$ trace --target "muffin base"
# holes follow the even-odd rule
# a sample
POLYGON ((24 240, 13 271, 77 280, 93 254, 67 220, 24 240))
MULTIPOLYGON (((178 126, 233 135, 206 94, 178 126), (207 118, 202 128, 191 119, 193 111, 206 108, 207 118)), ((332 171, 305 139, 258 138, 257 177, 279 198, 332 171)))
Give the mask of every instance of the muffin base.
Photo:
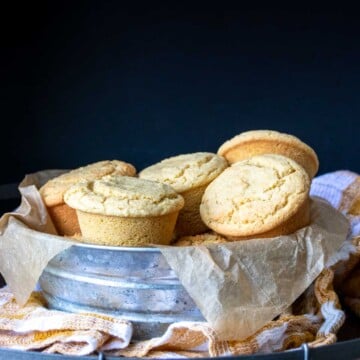
POLYGON ((112 246, 145 246, 151 244, 158 244, 167 245, 171 242, 176 221, 178 216, 178 212, 174 212, 160 216, 146 217, 125 217, 104 215, 88 213, 76 209, 81 230, 82 237, 77 240, 87 243, 112 246))
POLYGON ((63 203, 64 204, 60 204, 53 206, 47 208, 49 214, 57 231, 58 235, 65 236, 72 236, 76 234, 80 234, 80 227, 78 222, 77 215, 75 209, 71 208, 67 204, 63 203))
POLYGON ((303 167, 311 178, 313 178, 317 171, 318 167, 317 161, 313 154, 309 153, 292 143, 279 140, 264 139, 262 140, 250 140, 234 144, 223 156, 227 159, 230 164, 247 159, 253 156, 269 153, 277 154, 289 157, 295 161, 303 167))
POLYGON ((179 214, 175 228, 175 238, 177 239, 180 237, 188 235, 195 235, 203 233, 210 230, 201 219, 199 210, 202 197, 206 188, 208 184, 205 185, 200 186, 181 193, 179 193, 183 196, 185 203, 184 207, 180 210, 179 214))

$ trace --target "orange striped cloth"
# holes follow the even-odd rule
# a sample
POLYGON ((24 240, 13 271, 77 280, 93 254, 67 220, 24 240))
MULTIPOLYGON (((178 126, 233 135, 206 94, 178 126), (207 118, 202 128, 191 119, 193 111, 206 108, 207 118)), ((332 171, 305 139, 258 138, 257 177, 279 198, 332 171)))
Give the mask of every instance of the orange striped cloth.
POLYGON ((40 293, 34 292, 24 307, 18 305, 8 288, 0 289, 0 346, 12 349, 37 350, 49 353, 57 353, 73 355, 93 354, 100 351, 115 356, 159 358, 190 357, 210 357, 284 351, 298 347, 305 342, 311 347, 315 347, 333 343, 337 340, 337 333, 345 320, 345 314, 341 307, 345 303, 360 315, 360 189, 360 175, 347 171, 340 171, 316 177, 313 182, 310 195, 324 198, 349 218, 351 225, 351 232, 345 244, 331 263, 321 273, 313 283, 292 305, 287 311, 268 323, 254 334, 244 340, 234 341, 221 341, 211 327, 206 322, 180 322, 172 324, 161 337, 139 342, 131 342, 132 330, 131 323, 118 318, 93 314, 73 314, 47 309, 40 293))

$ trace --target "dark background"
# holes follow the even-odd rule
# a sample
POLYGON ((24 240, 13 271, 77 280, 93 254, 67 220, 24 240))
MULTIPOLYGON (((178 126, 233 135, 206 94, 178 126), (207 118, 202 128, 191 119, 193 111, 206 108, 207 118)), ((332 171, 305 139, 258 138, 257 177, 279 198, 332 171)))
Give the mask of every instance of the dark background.
POLYGON ((2 163, 0 183, 19 182, 25 174, 48 168, 73 168, 99 160, 118 159, 133 163, 139 169, 172 155, 200 151, 215 152, 224 141, 243 131, 254 129, 272 129, 296 135, 315 149, 320 159, 320 174, 341 169, 360 172, 360 144, 358 140, 360 128, 360 68, 359 19, 356 11, 336 9, 259 10, 204 6, 162 5, 136 3, 124 5, 121 1, 107 2, 48 2, 2 4, 1 15, 1 122, 7 126, 1 132, 0 150, 2 163))

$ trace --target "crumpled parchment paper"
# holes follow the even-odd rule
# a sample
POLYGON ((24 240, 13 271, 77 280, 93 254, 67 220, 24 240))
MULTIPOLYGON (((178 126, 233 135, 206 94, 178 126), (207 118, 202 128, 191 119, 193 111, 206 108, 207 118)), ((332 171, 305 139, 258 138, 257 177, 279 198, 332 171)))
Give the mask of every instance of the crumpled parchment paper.
POLYGON ((323 200, 313 199, 311 207, 312 224, 288 236, 208 245, 184 247, 179 249, 174 247, 161 247, 161 251, 181 282, 195 302, 205 318, 213 327, 223 340, 232 340, 246 338, 289 307, 317 277, 345 240, 349 229, 347 219, 323 200))
MULTIPOLYGON (((180 281, 193 299, 205 318, 223 340, 242 339, 252 334, 266 323, 284 311, 317 277, 344 242, 349 230, 348 220, 328 203, 313 197, 311 210, 312 224, 289 236, 198 246, 183 247, 161 246, 160 250, 177 275, 180 281)), ((58 253, 76 243, 57 235, 45 208, 37 189, 48 179, 60 173, 57 169, 26 176, 19 187, 22 197, 22 202, 19 208, 12 213, 6 214, 0 219, 0 271, 20 304, 24 304, 30 295, 48 261, 58 253)))
POLYGON ((40 276, 50 259, 63 250, 71 246, 72 242, 64 240, 64 238, 56 235, 56 230, 47 212, 38 190, 48 179, 60 175, 65 170, 49 170, 27 175, 19 185, 19 191, 21 195, 21 202, 19 207, 12 212, 4 214, 0 220, 0 272, 20 305, 24 305, 35 288, 40 276))

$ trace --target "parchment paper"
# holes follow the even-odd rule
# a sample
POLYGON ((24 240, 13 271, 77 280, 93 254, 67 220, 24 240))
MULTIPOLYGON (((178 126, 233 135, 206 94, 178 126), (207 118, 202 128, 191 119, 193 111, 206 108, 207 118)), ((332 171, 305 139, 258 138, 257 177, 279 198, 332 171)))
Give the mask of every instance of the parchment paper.
MULTIPOLYGON (((349 229, 349 224, 346 218, 325 201, 313 198, 311 211, 312 219, 311 225, 298 231, 290 236, 283 236, 270 239, 260 239, 202 246, 180 247, 160 247, 162 253, 208 322, 217 332, 220 338, 226 340, 246 338, 282 312, 313 282, 345 240, 349 229)), ((21 206, 13 213, 4 215, 0 221, 0 270, 19 304, 24 304, 33 290, 43 270, 51 258, 74 243, 56 234, 37 189, 47 179, 57 175, 59 170, 41 172, 27 176, 19 187, 22 197, 21 206)))
POLYGON ((223 340, 237 340, 246 338, 289 307, 316 278, 343 243, 349 230, 349 225, 346 218, 325 201, 318 199, 313 199, 311 207, 312 224, 289 236, 282 236, 269 239, 260 239, 228 243, 178 248, 172 247, 161 247, 161 251, 169 264, 174 270, 183 285, 195 302, 205 318, 212 326, 223 340))
POLYGON ((57 236, 55 228, 48 214, 38 190, 48 179, 59 175, 66 170, 49 170, 27 175, 19 185, 19 191, 21 194, 21 202, 19 207, 13 212, 7 213, 2 216, 0 220, 0 271, 13 294, 20 305, 24 305, 35 288, 40 276, 50 259, 60 252, 71 246, 73 242, 65 240, 63 237, 57 236))

